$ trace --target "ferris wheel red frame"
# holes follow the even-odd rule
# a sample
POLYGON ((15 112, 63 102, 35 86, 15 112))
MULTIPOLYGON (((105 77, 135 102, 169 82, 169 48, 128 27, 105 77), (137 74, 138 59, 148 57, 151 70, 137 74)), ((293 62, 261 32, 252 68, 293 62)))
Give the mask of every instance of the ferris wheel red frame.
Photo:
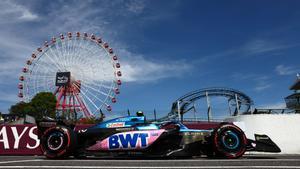
POLYGON ((91 105, 98 111, 105 107, 106 111, 112 111, 112 106, 108 103, 109 99, 111 103, 116 103, 116 95, 120 94, 120 90, 119 88, 122 83, 120 78, 122 74, 120 70, 121 66, 118 60, 118 57, 108 43, 103 41, 100 37, 97 37, 93 34, 82 33, 78 32, 74 35, 69 31, 66 35, 62 34, 57 38, 53 37, 50 42, 46 41, 42 47, 37 48, 37 50, 31 54, 31 58, 26 61, 26 65, 22 69, 22 73, 19 78, 20 82, 18 85, 19 91, 18 97, 23 101, 27 102, 31 100, 33 96, 39 92, 44 91, 53 92, 57 99, 56 109, 59 111, 83 112, 85 117, 90 117, 95 116, 95 111, 91 111, 89 105, 91 105), (47 79, 49 74, 48 70, 52 73, 50 77, 54 77, 53 73, 68 72, 71 74, 66 84, 62 86, 54 86, 53 79, 47 79), (98 59, 98 55, 101 55, 101 64, 98 64, 88 71, 83 71, 83 73, 76 73, 81 78, 75 76, 77 67, 84 61, 86 67, 92 66, 98 59), (52 64, 52 67, 58 67, 53 70, 50 69, 41 71, 43 66, 47 67, 47 64, 52 64), (101 85, 99 85, 99 79, 95 80, 89 76, 100 76, 101 85), (34 86, 39 86, 41 81, 46 85, 33 90, 34 86), (78 61, 71 60, 70 57, 74 57, 75 54, 78 61), (97 71, 97 66, 107 67, 97 71), (95 61, 90 59, 86 56, 96 57, 95 61), (96 97, 103 94, 103 98, 96 97), (76 69, 71 66, 77 66, 76 69), (104 83, 109 83, 109 85, 105 85, 104 83), (53 58, 48 55, 52 54, 53 58), (38 66, 41 62, 42 66, 38 66), (101 75, 102 72, 106 75, 101 75), (60 56, 62 60, 58 59, 60 56), (44 76, 37 76, 41 74, 44 76), (47 80, 39 78, 42 77, 47 80), (97 100, 99 103, 95 104, 97 100), (70 71, 71 68, 74 72, 70 71), (85 46, 80 44, 86 44, 85 46), (42 58, 48 58, 43 60, 42 58), (80 43, 79 45, 75 42, 80 43), (39 73, 40 71, 44 73, 39 73))

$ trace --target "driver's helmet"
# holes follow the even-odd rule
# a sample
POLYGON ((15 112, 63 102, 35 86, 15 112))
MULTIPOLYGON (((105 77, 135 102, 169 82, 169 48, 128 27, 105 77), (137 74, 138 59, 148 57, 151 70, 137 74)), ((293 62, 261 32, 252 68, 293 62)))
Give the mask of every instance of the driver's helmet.
POLYGON ((144 115, 143 111, 137 111, 136 114, 138 116, 144 116, 144 115))

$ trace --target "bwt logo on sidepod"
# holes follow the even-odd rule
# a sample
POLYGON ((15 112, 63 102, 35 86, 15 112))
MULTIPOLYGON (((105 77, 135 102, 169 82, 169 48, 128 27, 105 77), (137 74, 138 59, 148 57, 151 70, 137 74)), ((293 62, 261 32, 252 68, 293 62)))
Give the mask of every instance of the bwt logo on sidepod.
POLYGON ((108 141, 109 143, 109 149, 113 150, 114 149, 130 149, 141 148, 145 148, 148 146, 148 142, 149 134, 147 133, 124 133, 122 134, 118 134, 110 136, 108 141))

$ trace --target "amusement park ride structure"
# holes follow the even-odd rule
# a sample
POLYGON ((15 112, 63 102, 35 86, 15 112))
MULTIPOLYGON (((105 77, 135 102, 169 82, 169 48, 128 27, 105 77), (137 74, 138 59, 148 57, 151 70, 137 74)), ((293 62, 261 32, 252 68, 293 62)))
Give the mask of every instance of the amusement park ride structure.
MULTIPOLYGON (((212 120, 212 115, 210 99, 212 97, 223 97, 227 98, 230 116, 234 116, 246 114, 285 114, 300 113, 300 77, 298 73, 296 82, 289 89, 294 91, 294 93, 286 97, 285 96, 286 108, 276 109, 265 108, 261 109, 253 108, 253 102, 251 98, 242 92, 234 89, 228 88, 216 87, 197 90, 186 94, 174 101, 170 113, 166 116, 161 119, 164 120, 167 118, 177 118, 180 120, 187 120, 183 119, 183 115, 189 111, 194 110, 194 114, 196 112, 195 107, 195 102, 201 99, 206 99, 207 107, 207 120, 210 121, 212 120)), ((194 115, 195 120, 197 121, 197 117, 196 119, 194 115)))
POLYGON ((171 110, 171 112, 165 117, 161 119, 171 118, 175 118, 179 117, 180 120, 183 120, 183 115, 193 109, 195 109, 195 105, 194 105, 196 101, 202 99, 206 99, 207 107, 207 120, 210 121, 212 120, 211 102, 210 99, 212 97, 223 97, 227 98, 229 110, 231 115, 235 115, 240 113, 249 111, 250 110, 253 103, 252 99, 248 96, 242 92, 234 89, 221 87, 214 87, 210 88, 206 88, 194 91, 191 92, 184 95, 173 102, 171 110))
MULTIPOLYGON (((120 92, 121 78, 120 64, 117 56, 109 44, 93 34, 76 32, 75 34, 68 32, 66 35, 62 34, 57 38, 53 37, 50 42, 45 42, 43 46, 38 48, 33 52, 23 68, 22 73, 19 78, 20 82, 18 85, 19 91, 18 95, 22 101, 29 102, 38 92, 51 92, 56 96, 57 100, 56 108, 57 112, 77 118, 78 113, 87 118, 98 116, 102 110, 112 111, 111 103, 116 103, 116 97, 120 92)), ((231 88, 214 87, 197 90, 186 94, 174 101, 170 112, 168 115, 160 119, 161 120, 176 118, 183 121, 183 115, 193 109, 195 110, 194 102, 201 99, 206 99, 207 107, 207 117, 208 121, 212 121, 212 114, 210 97, 223 97, 227 98, 230 115, 234 115, 252 113, 262 113, 266 110, 252 111, 253 102, 251 98, 242 92, 231 88)), ((299 76, 296 82, 290 89, 295 91, 295 93, 285 98, 288 109, 280 109, 282 113, 293 111, 299 114, 300 106, 300 79, 299 76)), ((270 109, 268 112, 275 111, 270 109)))
POLYGON ((29 102, 38 92, 51 92, 57 97, 56 111, 76 115, 80 112, 84 116, 88 118, 95 116, 104 109, 108 111, 112 110, 110 103, 116 103, 116 95, 120 93, 119 87, 121 83, 120 77, 122 76, 120 69, 120 64, 117 56, 114 51, 107 42, 104 42, 101 38, 91 34, 77 32, 74 34, 69 31, 66 35, 62 34, 58 37, 53 37, 50 42, 46 41, 43 46, 34 51, 26 63, 19 78, 20 82, 18 86, 19 90, 19 96, 22 101, 29 102))

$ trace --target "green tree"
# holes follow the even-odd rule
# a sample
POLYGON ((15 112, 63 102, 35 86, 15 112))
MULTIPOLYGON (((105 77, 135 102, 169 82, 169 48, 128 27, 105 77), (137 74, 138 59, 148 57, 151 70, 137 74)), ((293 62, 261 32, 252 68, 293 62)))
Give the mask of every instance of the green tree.
POLYGON ((9 108, 9 113, 12 114, 17 115, 21 117, 25 117, 26 114, 31 115, 35 114, 34 110, 30 103, 20 102, 16 104, 11 106, 10 110, 9 108))
POLYGON ((55 118, 56 112, 55 114, 56 104, 56 98, 52 93, 48 92, 41 92, 34 96, 30 103, 20 102, 14 105, 13 104, 9 110, 9 113, 17 115, 21 117, 25 117, 26 114, 34 117, 38 120, 42 119, 43 116, 48 116, 52 118, 55 118))
POLYGON ((30 103, 34 110, 35 115, 33 115, 36 119, 40 119, 44 116, 49 116, 47 117, 55 118, 56 112, 55 113, 56 107, 56 96, 49 92, 42 92, 40 93, 39 93, 32 99, 30 103))

